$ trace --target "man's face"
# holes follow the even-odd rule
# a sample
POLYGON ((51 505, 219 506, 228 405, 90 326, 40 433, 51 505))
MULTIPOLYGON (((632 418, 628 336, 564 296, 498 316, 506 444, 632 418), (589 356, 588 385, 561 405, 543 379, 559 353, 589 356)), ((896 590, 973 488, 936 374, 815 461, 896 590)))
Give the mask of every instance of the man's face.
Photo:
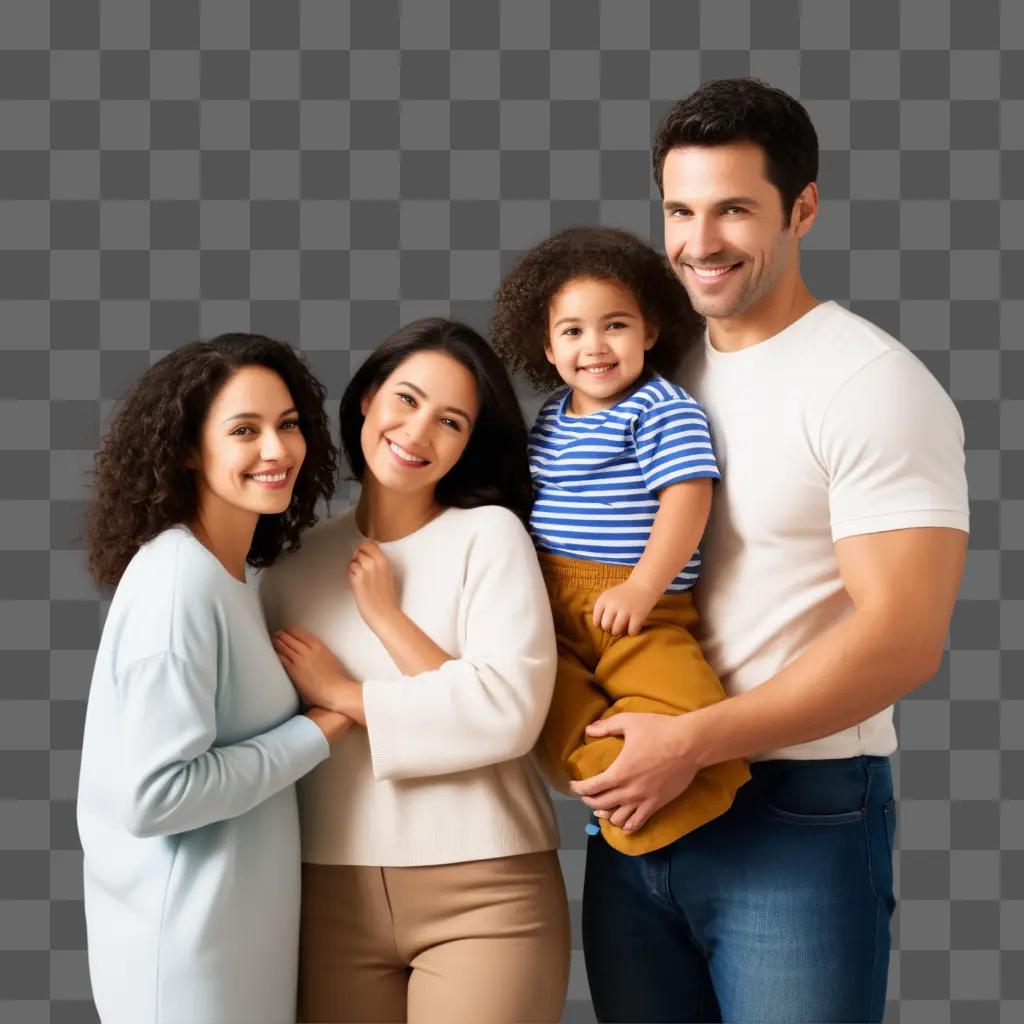
POLYGON ((783 211, 779 190, 767 179, 764 151, 754 143, 739 142, 713 146, 688 146, 671 150, 665 160, 663 174, 665 248, 669 261, 685 287, 697 312, 711 319, 735 317, 751 312, 770 294, 795 263, 798 239, 783 211))

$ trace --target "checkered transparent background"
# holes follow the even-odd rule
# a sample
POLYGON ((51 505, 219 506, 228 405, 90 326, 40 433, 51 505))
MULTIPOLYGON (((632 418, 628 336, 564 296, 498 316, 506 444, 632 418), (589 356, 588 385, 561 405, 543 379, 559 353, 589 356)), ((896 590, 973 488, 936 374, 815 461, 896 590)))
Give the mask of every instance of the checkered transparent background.
MULTIPOLYGON (((814 292, 847 304, 910 344, 953 395, 966 425, 973 529, 968 566, 941 673, 899 708, 899 897, 887 1021, 983 1024, 1024 1020, 1024 161, 1024 6, 1016 0, 407 0, 210 0, 2 0, 0 13, 0 1007, 8 1024, 91 1022, 74 800, 85 700, 104 607, 84 573, 80 541, 85 472, 112 403, 150 362, 185 339, 248 328, 299 342, 336 400, 354 367, 392 328, 423 313, 452 315, 484 328, 498 277, 522 249, 565 224, 600 223, 630 227, 660 245, 661 227, 647 156, 652 127, 669 104, 708 78, 755 74, 803 99, 822 140, 822 217, 805 245, 804 267, 814 292)), ((566 1021, 592 1021, 579 945, 584 809, 558 800, 576 948, 566 1021)))

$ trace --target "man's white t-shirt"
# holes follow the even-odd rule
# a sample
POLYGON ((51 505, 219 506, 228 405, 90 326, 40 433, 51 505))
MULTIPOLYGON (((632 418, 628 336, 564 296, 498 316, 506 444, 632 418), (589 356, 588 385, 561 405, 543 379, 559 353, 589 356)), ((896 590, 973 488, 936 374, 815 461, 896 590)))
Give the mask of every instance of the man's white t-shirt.
MULTIPOLYGON (((962 424, 950 397, 918 359, 889 334, 833 302, 825 302, 770 339, 737 352, 719 352, 706 338, 687 359, 679 381, 706 409, 723 482, 717 486, 703 549, 704 564, 696 595, 703 619, 701 646, 731 696, 751 689, 774 675, 853 609, 838 569, 833 542, 855 535, 915 527, 969 528, 962 424)), ((856 726, 808 743, 761 752, 753 758, 839 758, 867 754, 887 755, 897 748, 891 706, 856 726)))

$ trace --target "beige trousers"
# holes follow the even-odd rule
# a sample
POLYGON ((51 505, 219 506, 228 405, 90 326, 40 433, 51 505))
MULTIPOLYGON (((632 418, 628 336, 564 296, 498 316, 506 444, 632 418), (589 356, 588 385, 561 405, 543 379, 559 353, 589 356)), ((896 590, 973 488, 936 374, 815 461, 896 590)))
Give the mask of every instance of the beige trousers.
POLYGON ((462 863, 419 867, 379 867, 303 864, 298 1020, 312 1024, 371 1022, 378 1024, 517 1024, 560 1021, 568 982, 570 936, 566 894, 555 850, 462 863))

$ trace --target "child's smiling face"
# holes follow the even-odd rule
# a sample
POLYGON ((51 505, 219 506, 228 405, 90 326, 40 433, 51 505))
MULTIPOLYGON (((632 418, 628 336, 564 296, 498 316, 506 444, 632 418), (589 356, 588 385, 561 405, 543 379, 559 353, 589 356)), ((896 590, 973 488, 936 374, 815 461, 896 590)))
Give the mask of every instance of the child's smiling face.
POLYGON ((631 291, 618 281, 588 278, 569 280, 550 300, 548 312, 548 337, 544 353, 573 393, 569 411, 579 416, 609 408, 628 395, 644 370, 644 353, 653 346, 657 337, 657 327, 646 322, 631 291))

